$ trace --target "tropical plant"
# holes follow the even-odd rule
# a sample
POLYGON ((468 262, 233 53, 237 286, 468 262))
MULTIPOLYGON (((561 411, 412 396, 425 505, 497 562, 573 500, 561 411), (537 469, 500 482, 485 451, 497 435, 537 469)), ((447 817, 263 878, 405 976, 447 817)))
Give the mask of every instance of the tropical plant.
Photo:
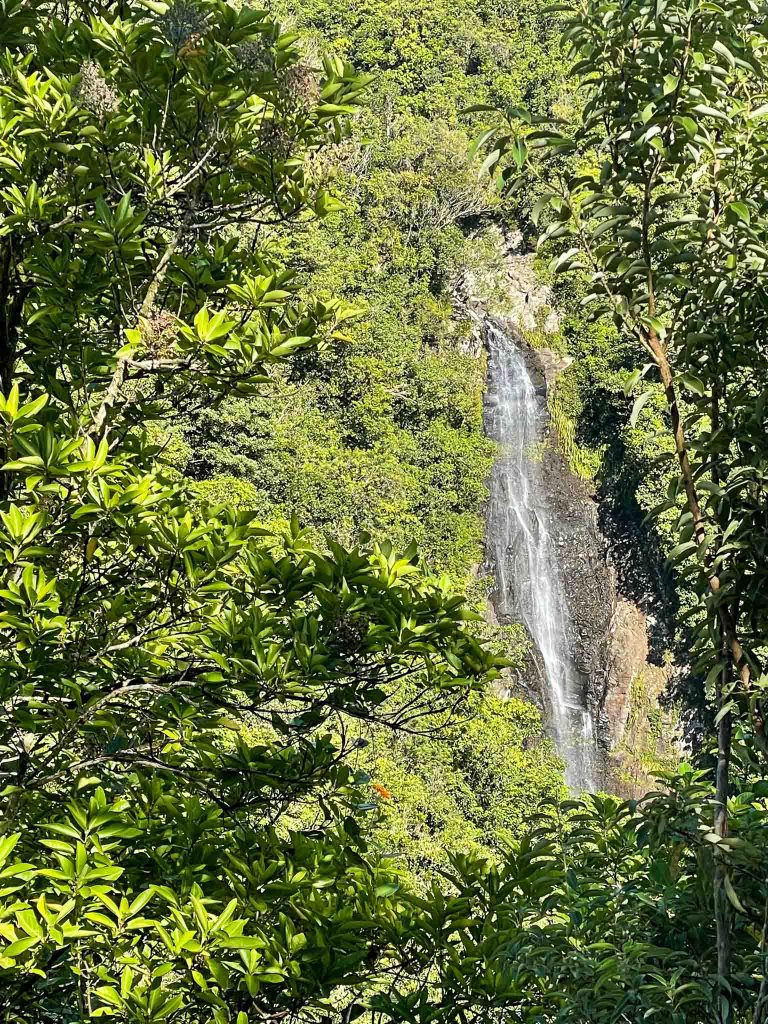
POLYGON ((206 494, 236 488, 242 503, 270 518, 285 519, 295 510, 302 522, 347 544, 360 527, 406 544, 416 538, 425 561, 438 570, 448 572, 461 588, 482 556, 483 506, 493 445, 483 437, 481 409, 486 367, 471 319, 455 298, 458 279, 471 279, 470 291, 484 296, 494 272, 504 281, 499 234, 485 230, 501 204, 491 182, 477 173, 481 160, 469 155, 470 130, 460 117, 460 108, 487 97, 539 104, 560 89, 561 48, 542 13, 544 0, 457 4, 340 0, 281 0, 275 8, 300 27, 305 50, 340 52, 376 79, 367 104, 355 120, 350 137, 323 157, 345 213, 295 225, 276 243, 310 289, 342 296, 365 310, 347 342, 340 341, 319 355, 309 352, 292 361, 275 401, 240 397, 194 416, 178 453, 187 473, 201 479, 206 494))
POLYGON ((763 426, 768 380, 765 345, 765 279, 768 255, 768 214, 764 186, 766 33, 761 6, 751 0, 736 0, 725 7, 702 0, 588 2, 568 16, 566 33, 585 92, 583 128, 572 138, 564 128, 516 113, 509 120, 510 132, 489 142, 501 181, 510 184, 533 171, 549 184, 533 212, 547 221, 543 239, 567 247, 554 262, 556 271, 583 269, 591 276, 595 315, 607 314, 649 360, 630 380, 630 389, 650 374, 659 383, 637 397, 632 423, 655 392, 662 395, 670 444, 660 457, 677 460, 665 501, 655 512, 678 511, 678 541, 669 556, 699 596, 692 613, 699 669, 713 689, 719 731, 714 819, 715 893, 721 990, 718 1020, 732 1020, 730 934, 734 908, 729 901, 728 795, 734 714, 745 724, 748 749, 760 774, 768 748, 765 735, 766 539, 763 482, 768 457, 763 426))
MULTIPOLYGON (((615 1024, 647 1020, 692 1024, 717 1019, 720 988, 715 921, 711 912, 713 874, 710 779, 707 772, 688 769, 664 779, 665 789, 635 803, 598 795, 542 809, 527 838, 498 860, 460 854, 446 873, 452 888, 435 887, 425 900, 418 926, 407 935, 411 973, 405 981, 373 999, 373 1005, 393 1021, 500 1021, 539 1024, 562 1021, 574 1024, 615 1024)), ((766 783, 744 783, 739 764, 732 802, 732 872, 727 885, 738 914, 732 929, 733 968, 730 995, 735 1019, 744 1024, 765 1019, 766 883, 761 866, 766 856, 766 783)))
POLYGON ((282 535, 270 534, 248 513, 202 506, 163 458, 169 425, 191 409, 266 386, 272 369, 298 351, 326 345, 352 313, 341 301, 304 298, 268 251, 271 225, 336 207, 319 176, 319 152, 339 139, 366 82, 339 60, 312 67, 264 12, 217 1, 89 5, 11 1, 5 4, 0 106, 0 354, 2 442, 0 669, 0 748, 3 837, 0 843, 0 1006, 5 1022, 71 1022, 107 1017, 136 1023, 277 1020, 343 1006, 378 966, 412 913, 391 866, 368 854, 357 817, 378 803, 365 778, 346 764, 349 718, 399 727, 423 714, 446 715, 497 663, 467 632, 462 600, 421 575, 412 550, 399 557, 388 545, 314 548, 294 522, 282 535))

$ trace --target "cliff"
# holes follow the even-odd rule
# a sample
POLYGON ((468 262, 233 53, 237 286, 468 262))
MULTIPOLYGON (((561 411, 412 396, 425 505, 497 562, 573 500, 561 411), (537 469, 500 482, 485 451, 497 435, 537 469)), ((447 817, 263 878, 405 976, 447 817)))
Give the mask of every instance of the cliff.
MULTIPOLYGON (((636 538, 601 507, 594 483, 575 475, 564 454, 562 441, 547 414, 537 452, 530 455, 538 460, 537 479, 547 511, 548 528, 556 555, 567 612, 563 619, 567 651, 577 675, 586 710, 592 718, 598 751, 600 786, 629 797, 649 789, 652 773, 680 753, 676 719, 667 694, 674 667, 652 655, 656 618, 635 584, 645 571, 645 553, 639 550, 636 538)), ((537 282, 532 256, 520 251, 520 240, 498 234, 503 271, 501 279, 505 300, 499 314, 499 275, 486 281, 464 275, 457 284, 455 296, 458 309, 473 322, 466 349, 478 355, 487 339, 488 323, 496 323, 517 343, 544 408, 552 407, 560 374, 570 363, 568 356, 546 343, 559 332, 559 321, 550 290, 537 282)), ((538 692, 540 702, 547 709, 540 658, 535 651, 516 681, 527 693, 538 692)), ((498 587, 491 598, 493 617, 503 622, 511 618, 498 587)), ((488 533, 486 569, 494 572, 494 538, 488 533)), ((494 380, 488 382, 489 402, 496 402, 494 380)), ((522 578, 516 585, 526 588, 530 583, 522 578)), ((488 531, 499 529, 489 518, 488 531)), ((493 360, 489 360, 489 376, 494 373, 493 360)), ((514 590, 514 579, 506 585, 514 590)))

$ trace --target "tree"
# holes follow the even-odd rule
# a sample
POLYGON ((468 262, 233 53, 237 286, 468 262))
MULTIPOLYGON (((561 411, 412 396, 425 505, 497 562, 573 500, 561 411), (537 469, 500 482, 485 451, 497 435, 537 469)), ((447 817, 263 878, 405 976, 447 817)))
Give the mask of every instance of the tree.
POLYGON ((0 1007, 5 1021, 245 1022, 256 1017, 278 1020, 343 1005, 379 966, 414 912, 391 866, 368 854, 357 818, 377 805, 366 784, 345 762, 349 718, 400 728, 424 715, 447 715, 498 663, 467 632, 462 599, 420 573, 413 550, 399 557, 387 544, 316 550, 294 522, 284 536, 271 535, 248 514, 193 503, 184 480, 163 461, 169 424, 187 411, 266 386, 271 369, 299 351, 326 345, 353 311, 339 301, 304 298, 269 252, 271 226, 336 207, 319 176, 317 154, 339 138, 366 82, 332 58, 315 70, 263 12, 219 2, 63 4, 6 3, 0 96, 0 262, 3 449, 0 704, 3 828, 0 844, 0 1007))
POLYGON ((561 127, 512 114, 509 134, 491 143, 501 182, 511 183, 532 170, 549 184, 533 215, 548 218, 544 239, 570 245, 555 261, 557 271, 583 269, 591 276, 596 315, 607 314, 650 361, 634 375, 632 387, 650 373, 659 383, 637 397, 633 421, 654 392, 662 393, 678 466, 660 512, 678 509, 679 542, 669 553, 680 574, 689 577, 700 598, 694 613, 699 669, 714 689, 718 738, 714 823, 716 869, 714 901, 717 924, 721 989, 718 1020, 732 1020, 730 918, 727 808, 734 722, 762 774, 766 752, 764 685, 767 621, 763 481, 767 455, 763 427, 767 374, 765 351, 765 282, 768 234, 762 162, 765 146, 766 34, 760 6, 750 0, 737 0, 726 8, 707 2, 588 2, 567 17, 566 33, 585 92, 584 123, 577 137, 564 135, 561 127))
MULTIPOLYGON (((711 911, 713 872, 711 818, 712 786, 707 772, 688 769, 664 779, 665 791, 651 794, 637 805, 598 795, 541 810, 527 838, 498 859, 456 856, 448 875, 453 889, 436 887, 424 904, 422 920, 406 936, 411 975, 372 1002, 391 1021, 503 1021, 521 1024, 567 1021, 571 1024, 606 1024, 652 1020, 696 1024, 716 1019, 719 999, 716 930, 711 911)), ((742 783, 738 777, 733 801, 732 896, 736 913, 732 933, 733 966, 731 996, 735 1019, 742 1024, 762 1019, 765 1011, 765 879, 759 865, 764 864, 768 836, 764 798, 767 784, 742 783)))

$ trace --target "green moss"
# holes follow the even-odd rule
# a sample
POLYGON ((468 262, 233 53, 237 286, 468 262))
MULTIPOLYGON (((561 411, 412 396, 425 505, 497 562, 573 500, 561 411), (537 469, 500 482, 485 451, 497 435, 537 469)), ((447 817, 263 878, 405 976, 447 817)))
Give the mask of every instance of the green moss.
POLYGON ((550 392, 548 403, 550 421, 556 437, 558 448, 565 458, 571 470, 582 479, 590 481, 595 479, 599 474, 606 447, 593 448, 580 444, 577 440, 577 429, 579 408, 578 395, 573 380, 566 369, 550 392))
POLYGON ((527 460, 536 464, 542 463, 549 444, 545 441, 540 441, 532 444, 523 452, 524 456, 527 460))
POLYGON ((629 698, 629 709, 624 741, 619 753, 625 765, 622 774, 635 785, 638 780, 631 774, 639 772, 650 779, 662 772, 674 768, 680 758, 672 746, 672 742, 678 731, 678 714, 674 708, 664 709, 659 704, 659 693, 664 689, 665 673, 659 669, 649 669, 640 673, 632 680, 629 698), (651 679, 648 673, 661 674, 662 678, 651 679))

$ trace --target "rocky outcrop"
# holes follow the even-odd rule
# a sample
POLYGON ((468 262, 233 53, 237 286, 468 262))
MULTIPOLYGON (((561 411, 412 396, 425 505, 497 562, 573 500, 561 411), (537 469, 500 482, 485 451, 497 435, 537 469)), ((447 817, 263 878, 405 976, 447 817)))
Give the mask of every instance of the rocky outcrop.
POLYGON ((560 561, 572 628, 569 644, 576 665, 588 681, 590 707, 596 720, 602 722, 601 684, 608 671, 607 641, 616 604, 616 584, 615 575, 608 561, 606 543, 599 530, 596 502, 587 485, 573 474, 556 446, 556 439, 551 438, 543 460, 543 476, 552 517, 554 537, 561 550, 560 561))
POLYGON ((509 231, 494 225, 486 230, 486 234, 494 244, 499 257, 498 265, 483 271, 465 269, 454 284, 453 293, 456 306, 483 315, 488 312, 516 326, 525 333, 540 331, 546 334, 556 334, 560 328, 560 320, 554 301, 551 288, 538 279, 535 266, 535 255, 524 250, 523 235, 518 231, 509 231))
POLYGON ((649 642, 649 617, 632 601, 619 597, 612 619, 608 647, 608 662, 603 701, 609 745, 609 769, 614 792, 625 797, 638 797, 653 788, 657 771, 671 766, 683 752, 683 739, 677 714, 667 697, 676 671, 671 663, 660 665, 653 664, 649 642))
MULTIPOLYGON (((587 703, 595 721, 605 763, 604 787, 630 797, 648 789, 653 772, 675 753, 677 739, 673 712, 661 704, 673 669, 660 663, 655 641, 658 625, 647 602, 625 584, 634 575, 630 566, 623 564, 634 557, 631 545, 617 543, 616 535, 607 536, 602 526, 605 520, 592 487, 573 473, 550 426, 541 453, 541 478, 551 516, 551 534, 559 550, 559 562, 569 615, 568 644, 575 665, 584 681, 587 703)), ((499 233, 504 300, 503 316, 498 314, 499 273, 494 282, 476 274, 464 274, 454 290, 457 306, 472 324, 467 350, 480 355, 489 307, 495 311, 493 319, 517 337, 538 392, 547 397, 571 361, 547 346, 547 337, 558 333, 560 325, 550 290, 537 281, 532 255, 521 252, 521 237, 499 233)))
POLYGON ((632 687, 634 680, 647 668, 649 651, 647 628, 645 616, 635 603, 620 598, 616 603, 609 629, 607 649, 608 660, 602 699, 610 748, 616 751, 623 743, 629 722, 632 687))
MULTIPOLYGON (((623 584, 629 571, 614 564, 614 547, 601 530, 600 508, 593 487, 572 472, 550 427, 542 452, 540 477, 550 515, 550 532, 558 550, 558 559, 568 611, 568 649, 584 684, 587 705, 593 717, 602 752, 602 785, 610 791, 629 797, 639 795, 652 785, 654 772, 680 753, 674 711, 662 702, 673 672, 672 666, 655 664, 650 645, 656 623, 654 616, 626 594, 623 584)), ((518 334, 531 375, 543 395, 557 385, 558 357, 546 350, 534 349, 518 334)))
MULTIPOLYGON (((525 252, 523 236, 519 231, 508 231, 494 224, 485 230, 494 243, 499 257, 498 265, 483 271, 465 269, 454 282, 452 294, 457 317, 465 321, 468 328, 459 341, 459 347, 470 355, 479 356, 483 350, 483 320, 489 313, 529 334, 536 332, 544 336, 555 334, 560 330, 560 320, 550 287, 537 280, 534 254, 525 252)), ((552 353, 555 362, 559 358, 552 353)))

